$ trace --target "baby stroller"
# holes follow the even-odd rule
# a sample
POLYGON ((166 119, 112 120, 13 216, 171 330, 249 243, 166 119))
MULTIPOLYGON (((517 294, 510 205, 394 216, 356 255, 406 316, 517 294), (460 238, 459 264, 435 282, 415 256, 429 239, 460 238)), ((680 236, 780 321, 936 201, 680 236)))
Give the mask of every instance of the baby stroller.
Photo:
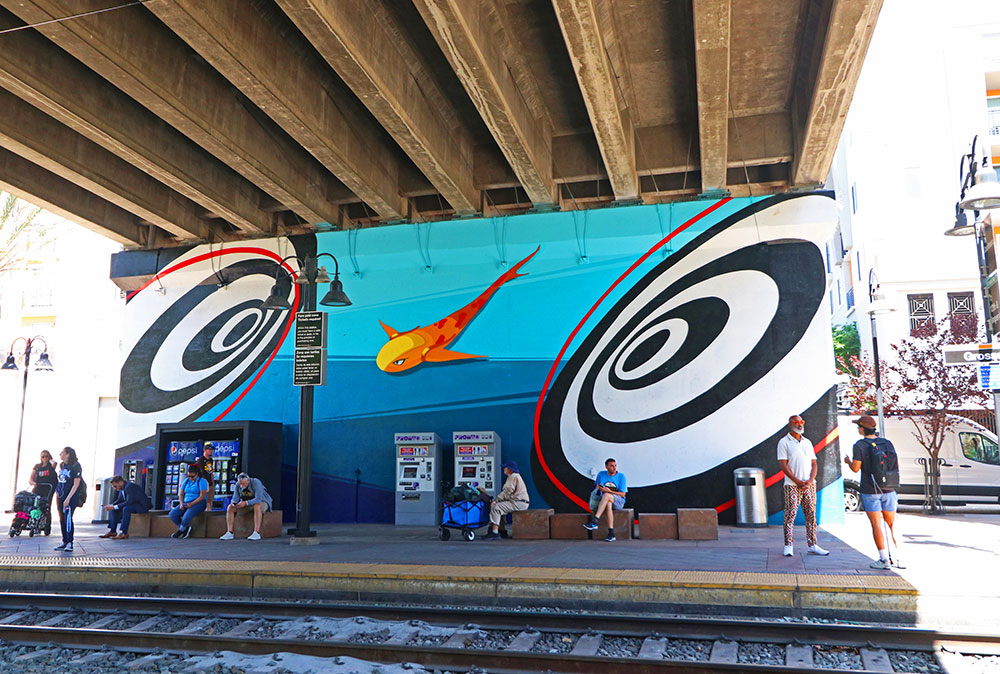
POLYGON ((21 491, 15 497, 13 509, 14 517, 9 530, 9 536, 12 538, 21 534, 24 529, 28 531, 30 538, 41 533, 50 534, 51 528, 49 502, 52 495, 52 486, 47 484, 43 486, 49 487, 47 495, 35 494, 29 491, 21 491))

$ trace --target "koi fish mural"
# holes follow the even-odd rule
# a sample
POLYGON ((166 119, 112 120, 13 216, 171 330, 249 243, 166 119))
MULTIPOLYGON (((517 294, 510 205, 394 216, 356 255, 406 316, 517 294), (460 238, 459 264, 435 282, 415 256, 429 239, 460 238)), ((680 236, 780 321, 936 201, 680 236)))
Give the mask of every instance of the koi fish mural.
POLYGON ((445 348, 454 341, 485 305, 490 298, 502 285, 515 278, 528 275, 517 272, 539 251, 539 247, 501 276, 473 301, 450 315, 426 327, 417 327, 402 333, 379 321, 389 340, 377 354, 376 363, 379 368, 388 373, 396 373, 411 369, 425 362, 444 362, 457 360, 483 358, 487 356, 467 354, 445 348))

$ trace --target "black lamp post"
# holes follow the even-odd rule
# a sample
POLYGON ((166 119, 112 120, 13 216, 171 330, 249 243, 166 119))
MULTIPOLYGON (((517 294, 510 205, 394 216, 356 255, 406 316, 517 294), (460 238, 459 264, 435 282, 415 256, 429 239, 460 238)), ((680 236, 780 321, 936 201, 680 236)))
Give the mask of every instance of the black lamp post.
POLYGON ((50 371, 54 369, 49 359, 47 343, 40 335, 30 338, 16 338, 10 346, 6 360, 0 369, 16 371, 18 368, 14 351, 15 346, 20 340, 25 342, 24 351, 20 354, 24 369, 22 388, 22 396, 14 472, 13 474, 14 496, 19 491, 17 482, 19 470, 19 464, 22 441, 25 405, 32 350, 36 341, 40 341, 43 346, 42 354, 36 359, 34 369, 42 371, 50 371))
MULTIPOLYGON (((298 447, 296 506, 296 527, 287 531, 296 538, 311 538, 317 536, 310 523, 314 390, 312 385, 300 386, 300 409, 298 447)), ((330 283, 330 289, 319 302, 326 306, 350 306, 351 302, 344 292, 342 283, 339 279, 339 265, 336 258, 327 252, 319 255, 301 258, 297 256, 288 256, 279 263, 278 269, 283 270, 285 261, 293 259, 299 263, 299 273, 293 283, 301 286, 301 311, 316 311, 318 283, 330 283), (324 267, 317 266, 321 257, 328 257, 334 261, 335 273, 332 282, 324 267)), ((292 282, 292 276, 285 270, 285 276, 276 279, 269 296, 261 305, 261 310, 290 310, 291 306, 287 299, 288 284, 292 282)))

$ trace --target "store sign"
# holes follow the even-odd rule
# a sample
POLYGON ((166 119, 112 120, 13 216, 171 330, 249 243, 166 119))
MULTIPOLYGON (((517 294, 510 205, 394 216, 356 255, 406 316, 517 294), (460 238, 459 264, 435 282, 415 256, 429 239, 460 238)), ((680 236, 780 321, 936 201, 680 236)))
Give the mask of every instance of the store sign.
POLYGON ((966 345, 947 346, 943 347, 944 359, 944 364, 948 366, 973 365, 985 363, 1000 362, 1000 347, 992 344, 970 344, 966 345))

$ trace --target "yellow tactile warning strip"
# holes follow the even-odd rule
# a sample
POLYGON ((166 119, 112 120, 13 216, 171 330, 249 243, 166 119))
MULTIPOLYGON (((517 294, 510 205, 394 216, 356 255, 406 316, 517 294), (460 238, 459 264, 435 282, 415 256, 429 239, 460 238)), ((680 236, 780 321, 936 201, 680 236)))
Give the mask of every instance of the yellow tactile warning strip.
POLYGON ((377 579, 398 581, 525 584, 627 586, 637 587, 745 591, 852 593, 897 595, 909 596, 918 594, 918 590, 902 577, 890 575, 832 574, 792 574, 719 571, 598 569, 543 567, 442 566, 411 564, 319 563, 302 562, 131 558, 15 556, 0 556, 0 576, 12 573, 66 571, 83 580, 83 570, 94 583, 128 579, 139 583, 143 574, 181 572, 190 582, 192 573, 196 581, 210 586, 214 584, 213 576, 224 576, 232 580, 244 575, 253 584, 256 576, 300 576, 314 583, 323 579, 377 579), (115 573, 103 574, 104 569, 115 573))

